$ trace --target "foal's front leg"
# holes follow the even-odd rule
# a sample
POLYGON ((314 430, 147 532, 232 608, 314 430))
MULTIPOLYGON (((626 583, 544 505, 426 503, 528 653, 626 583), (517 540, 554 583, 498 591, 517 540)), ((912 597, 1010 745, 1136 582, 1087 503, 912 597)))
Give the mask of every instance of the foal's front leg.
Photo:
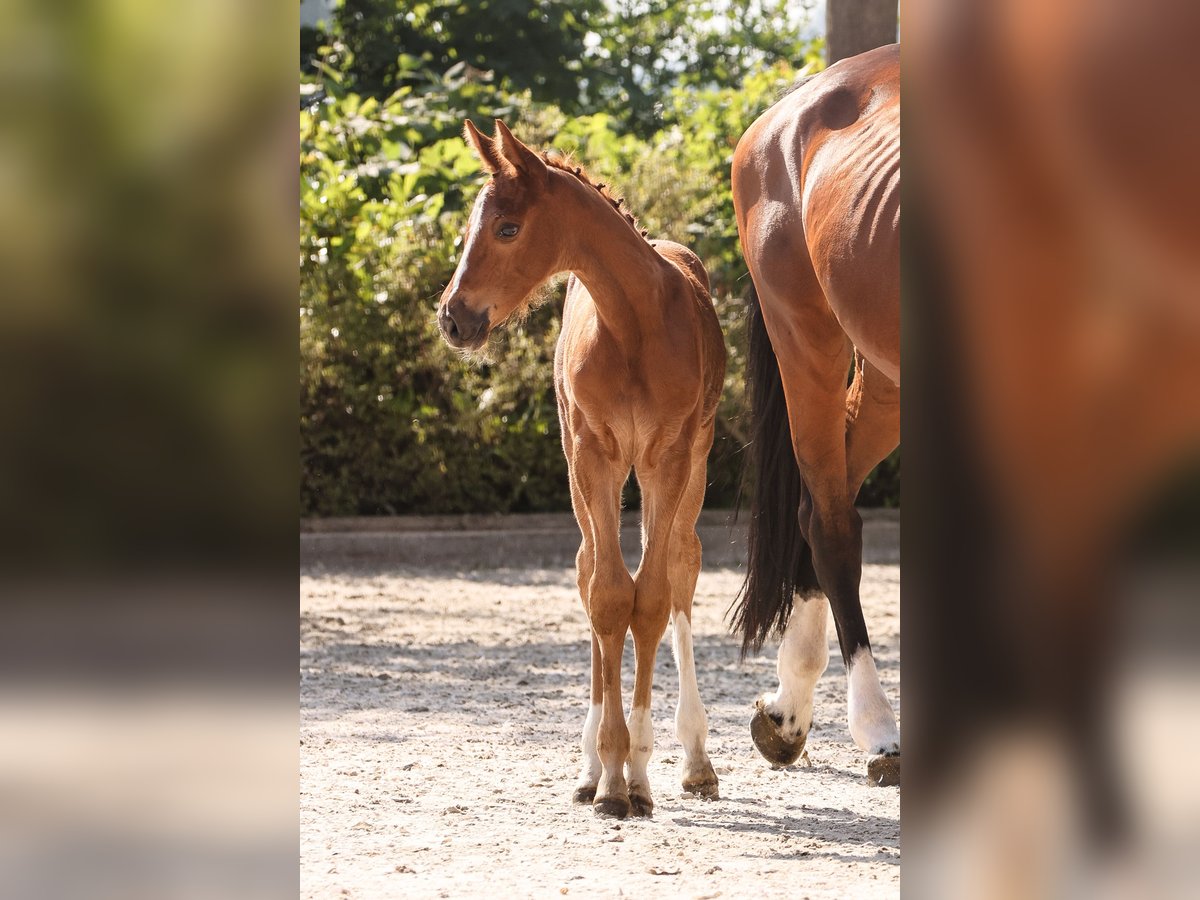
POLYGON ((634 604, 634 586, 623 560, 619 540, 620 492, 626 473, 608 456, 594 436, 588 434, 575 438, 570 468, 580 525, 585 533, 584 548, 592 548, 591 567, 580 566, 581 590, 592 628, 593 642, 592 708, 584 732, 585 771, 575 797, 584 801, 591 786, 588 757, 590 733, 595 728, 594 748, 601 769, 595 786, 593 803, 596 813, 624 818, 629 812, 630 804, 624 769, 631 742, 623 714, 621 691, 621 660, 634 604), (596 718, 597 699, 601 708, 596 718))

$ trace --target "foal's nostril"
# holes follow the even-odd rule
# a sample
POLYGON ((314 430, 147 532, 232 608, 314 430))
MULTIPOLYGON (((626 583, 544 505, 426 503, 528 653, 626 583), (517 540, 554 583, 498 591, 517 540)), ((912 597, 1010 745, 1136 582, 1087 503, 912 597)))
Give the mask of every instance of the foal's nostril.
POLYGON ((439 327, 446 340, 452 345, 459 348, 478 343, 487 335, 487 313, 481 315, 473 312, 459 301, 452 301, 439 309, 437 317, 439 327))
POLYGON ((454 318, 447 306, 443 306, 438 310, 437 317, 438 325, 444 336, 451 341, 457 341, 460 337, 460 331, 454 318))

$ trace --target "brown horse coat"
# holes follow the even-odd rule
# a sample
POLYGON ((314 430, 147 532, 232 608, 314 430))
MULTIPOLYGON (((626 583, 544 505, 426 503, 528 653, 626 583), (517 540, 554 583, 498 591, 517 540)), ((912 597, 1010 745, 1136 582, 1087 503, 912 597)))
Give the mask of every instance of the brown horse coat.
POLYGON ((760 699, 751 730, 758 746, 772 763, 787 764, 801 753, 811 723, 813 686, 826 665, 824 593, 831 604, 849 677, 849 730, 857 743, 874 755, 870 770, 877 781, 898 779, 899 734, 891 707, 879 684, 858 594, 861 571, 861 523, 853 503, 864 478, 899 442, 900 326, 900 188, 899 49, 893 45, 847 59, 804 81, 751 125, 737 146, 732 169, 733 197, 742 246, 757 296, 752 312, 750 357, 756 420, 752 453, 758 462, 758 485, 751 525, 748 576, 735 617, 747 648, 759 645, 770 632, 787 625, 779 656, 780 691, 760 699), (805 601, 793 612, 793 593, 805 601), (852 361, 855 378, 846 389, 852 361))

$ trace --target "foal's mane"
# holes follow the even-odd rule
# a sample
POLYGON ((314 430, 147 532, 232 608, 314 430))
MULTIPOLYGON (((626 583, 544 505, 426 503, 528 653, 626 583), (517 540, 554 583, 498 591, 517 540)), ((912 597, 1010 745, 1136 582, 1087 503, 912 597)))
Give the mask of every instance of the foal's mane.
POLYGON ((543 151, 540 155, 547 166, 558 169, 572 175, 585 185, 594 188, 617 212, 621 214, 628 224, 644 238, 648 240, 648 232, 640 227, 634 215, 624 207, 625 199, 614 197, 606 184, 594 182, 589 175, 582 167, 574 165, 569 157, 564 156, 557 151, 543 151))

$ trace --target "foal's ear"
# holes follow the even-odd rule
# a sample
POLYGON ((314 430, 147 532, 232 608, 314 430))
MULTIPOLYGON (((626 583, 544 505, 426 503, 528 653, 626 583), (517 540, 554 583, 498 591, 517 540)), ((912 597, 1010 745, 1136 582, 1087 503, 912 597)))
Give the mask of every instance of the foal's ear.
POLYGON ((493 146, 502 157, 506 165, 519 174, 532 177, 543 182, 549 179, 549 173, 545 163, 540 157, 514 136, 508 128, 500 119, 496 119, 493 146))
POLYGON ((465 119, 463 134, 467 142, 471 145, 486 171, 492 174, 499 172, 504 166, 503 160, 496 151, 492 142, 481 133, 470 119, 465 119))

